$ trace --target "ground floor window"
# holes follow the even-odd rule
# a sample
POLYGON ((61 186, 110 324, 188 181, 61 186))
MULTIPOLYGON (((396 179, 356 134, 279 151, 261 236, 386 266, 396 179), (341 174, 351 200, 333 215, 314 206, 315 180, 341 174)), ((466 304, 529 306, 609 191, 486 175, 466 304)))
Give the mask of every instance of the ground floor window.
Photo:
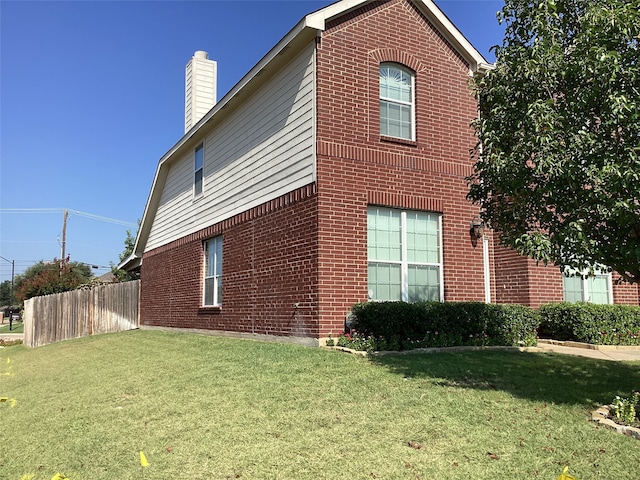
POLYGON ((368 210, 368 278, 369 298, 376 301, 401 300, 410 302, 428 300, 439 301, 443 299, 442 278, 441 215, 436 213, 395 209, 371 206, 368 210))
POLYGON ((567 268, 564 273, 563 278, 563 290, 564 300, 568 302, 588 302, 598 304, 608 304, 613 303, 612 296, 612 289, 611 274, 596 269, 592 276, 587 272, 581 272, 567 268))
POLYGON ((204 306, 218 306, 222 304, 222 237, 219 236, 204 242, 204 289, 203 302, 204 306))

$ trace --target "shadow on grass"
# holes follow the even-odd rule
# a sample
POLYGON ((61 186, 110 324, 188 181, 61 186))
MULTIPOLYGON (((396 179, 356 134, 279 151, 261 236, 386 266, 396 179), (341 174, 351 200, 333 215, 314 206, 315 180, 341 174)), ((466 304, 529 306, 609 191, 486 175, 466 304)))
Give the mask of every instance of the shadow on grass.
POLYGON ((546 353, 528 353, 513 351, 472 351, 444 353, 376 356, 369 357, 372 362, 402 376, 428 379, 436 385, 485 390, 491 389, 505 391, 517 397, 534 401, 579 405, 589 407, 610 403, 616 395, 629 395, 632 391, 640 389, 640 362, 616 362, 546 353))

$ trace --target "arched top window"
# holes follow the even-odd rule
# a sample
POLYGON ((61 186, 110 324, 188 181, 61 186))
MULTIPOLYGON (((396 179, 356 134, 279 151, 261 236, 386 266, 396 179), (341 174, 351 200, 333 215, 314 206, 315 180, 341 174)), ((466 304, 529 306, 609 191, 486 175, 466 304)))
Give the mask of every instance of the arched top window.
POLYGON ((380 129, 381 135, 409 140, 415 140, 415 78, 412 71, 400 65, 393 63, 381 63, 380 68, 380 129))

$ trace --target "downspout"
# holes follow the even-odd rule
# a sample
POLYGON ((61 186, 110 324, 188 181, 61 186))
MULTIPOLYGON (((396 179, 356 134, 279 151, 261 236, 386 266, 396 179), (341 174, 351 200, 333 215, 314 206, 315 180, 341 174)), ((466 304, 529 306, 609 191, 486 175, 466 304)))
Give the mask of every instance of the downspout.
MULTIPOLYGON (((484 290, 485 303, 491 303, 491 287, 490 264, 489 239, 488 237, 483 235, 482 239, 483 253, 484 290)), ((484 75, 487 72, 495 68, 495 64, 479 63, 476 67, 476 73, 484 75)), ((480 143, 480 156, 482 153, 483 145, 480 143)), ((478 104, 478 116, 480 116, 480 109, 478 104)))
POLYGON ((483 259, 484 281, 484 285, 485 303, 491 303, 491 288, 490 267, 489 244, 489 239, 487 236, 483 236, 482 240, 483 248, 483 259))

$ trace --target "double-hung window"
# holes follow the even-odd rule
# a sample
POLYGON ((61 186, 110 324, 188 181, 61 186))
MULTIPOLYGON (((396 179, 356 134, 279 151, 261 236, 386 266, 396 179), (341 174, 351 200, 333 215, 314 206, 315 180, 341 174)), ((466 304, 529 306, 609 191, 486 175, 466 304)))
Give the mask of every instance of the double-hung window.
POLYGON ((441 216, 436 213, 416 211, 407 211, 373 206, 368 208, 368 276, 369 298, 376 301, 401 300, 410 302, 427 300, 438 301, 443 300, 442 277, 441 216))
POLYGON ((193 189, 194 193, 194 197, 201 195, 203 190, 203 175, 204 155, 203 144, 201 144, 195 149, 194 160, 194 185, 193 189))
POLYGON ((564 273, 563 278, 563 290, 564 300, 568 302, 588 302, 598 304, 608 304, 612 303, 612 287, 611 274, 595 268, 592 276, 586 271, 582 272, 567 268, 564 273))
POLYGON ((204 257, 205 261, 204 270, 204 306, 220 306, 222 302, 222 257, 223 245, 222 236, 219 236, 204 242, 204 257))
POLYGON ((380 67, 380 133, 384 136, 393 137, 412 141, 415 140, 415 86, 415 78, 413 73, 408 69, 392 63, 382 63, 380 67))

